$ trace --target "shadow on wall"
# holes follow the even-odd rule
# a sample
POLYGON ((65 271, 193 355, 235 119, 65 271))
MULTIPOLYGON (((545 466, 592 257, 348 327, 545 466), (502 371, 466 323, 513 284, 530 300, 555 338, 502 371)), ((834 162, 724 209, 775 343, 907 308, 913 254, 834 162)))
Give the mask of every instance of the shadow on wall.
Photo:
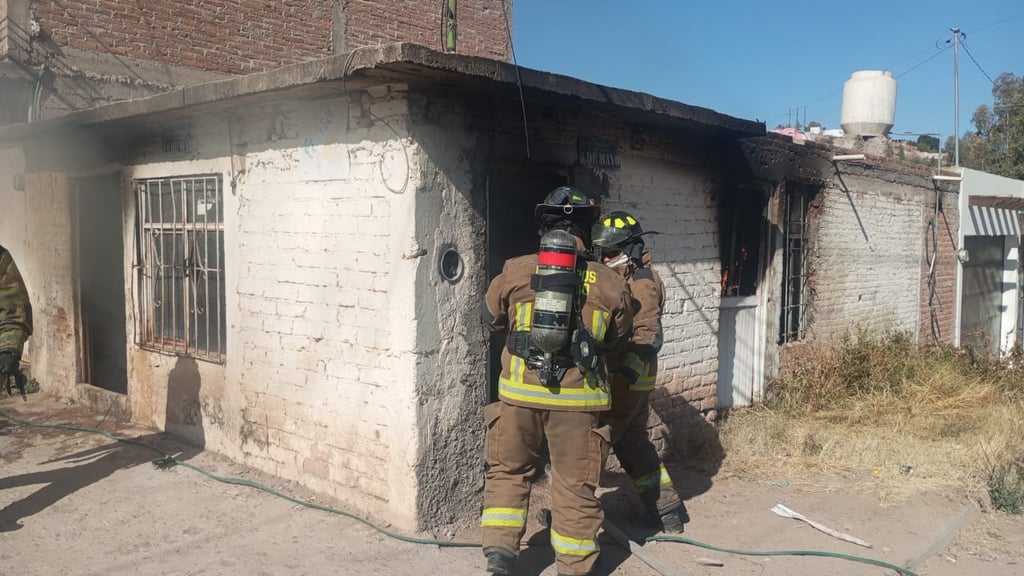
POLYGON ((179 356, 175 365, 168 375, 165 431, 199 448, 205 448, 205 434, 200 396, 201 378, 196 360, 189 357, 179 356))

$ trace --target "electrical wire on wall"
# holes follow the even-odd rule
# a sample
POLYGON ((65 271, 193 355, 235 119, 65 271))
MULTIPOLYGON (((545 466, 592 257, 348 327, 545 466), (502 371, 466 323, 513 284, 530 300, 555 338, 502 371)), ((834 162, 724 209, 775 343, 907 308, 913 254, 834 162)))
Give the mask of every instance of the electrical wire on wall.
POLYGON ((938 205, 941 191, 936 190, 936 214, 927 222, 925 247, 926 253, 926 259, 929 263, 928 280, 928 293, 929 323, 933 344, 938 344, 940 340, 939 317, 936 308, 941 312, 943 308, 937 297, 937 269, 936 265, 937 255, 937 219, 938 205))
POLYGON ((46 69, 45 64, 41 65, 34 84, 29 104, 27 121, 30 123, 38 120, 40 116, 40 112, 42 88, 42 82, 46 69))
MULTIPOLYGON (((384 125, 396 136, 404 154, 406 171, 402 185, 396 188, 390 185, 384 172, 384 155, 382 154, 378 161, 378 169, 385 187, 394 194, 404 194, 407 189, 411 175, 412 165, 408 147, 405 143, 405 137, 397 131, 395 127, 372 111, 367 104, 366 111, 370 118, 384 125)), ((343 93, 348 94, 347 85, 347 79, 355 56, 359 51, 375 47, 369 46, 361 46, 350 51, 342 70, 341 79, 343 93)))
POLYGON ((502 1, 502 9, 507 36, 509 49, 512 57, 516 75, 517 84, 521 106, 523 120, 526 154, 527 159, 531 158, 529 142, 529 135, 527 117, 525 106, 520 69, 517 63, 509 19, 508 9, 511 2, 502 1))

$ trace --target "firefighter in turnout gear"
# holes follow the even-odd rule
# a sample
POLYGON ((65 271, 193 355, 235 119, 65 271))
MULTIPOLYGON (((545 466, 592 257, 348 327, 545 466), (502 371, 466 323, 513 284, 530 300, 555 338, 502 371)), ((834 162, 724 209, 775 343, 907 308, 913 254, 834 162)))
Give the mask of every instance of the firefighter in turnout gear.
POLYGON ((10 253, 0 245, 0 380, 4 385, 0 390, 6 389, 10 392, 8 383, 12 377, 17 380, 19 388, 24 396, 23 377, 20 370, 20 362, 25 342, 32 332, 32 311, 27 291, 18 269, 10 253))
POLYGON ((682 532, 687 513, 648 433, 649 397, 655 386, 657 374, 657 356, 662 344, 661 316, 665 299, 665 287, 657 272, 651 267, 652 255, 645 248, 643 237, 645 233, 637 220, 627 212, 615 211, 602 218, 594 227, 593 244, 605 264, 623 275, 628 284, 633 301, 634 329, 630 348, 620 369, 611 374, 613 395, 612 409, 603 419, 611 428, 612 448, 624 469, 631 478, 645 508, 644 523, 669 532, 682 532))
POLYGON ((573 187, 560 187, 551 192, 534 210, 541 234, 540 252, 507 260, 501 273, 492 280, 486 293, 483 317, 490 330, 507 334, 499 383, 499 401, 486 407, 486 482, 481 526, 488 573, 499 575, 511 574, 526 525, 531 484, 545 438, 551 456, 552 518, 550 536, 559 575, 589 575, 600 553, 596 537, 604 517, 595 493, 609 448, 609 429, 600 423, 599 415, 611 407, 606 371, 620 371, 632 328, 632 311, 627 287, 621 275, 588 257, 592 227, 599 215, 599 207, 573 187))

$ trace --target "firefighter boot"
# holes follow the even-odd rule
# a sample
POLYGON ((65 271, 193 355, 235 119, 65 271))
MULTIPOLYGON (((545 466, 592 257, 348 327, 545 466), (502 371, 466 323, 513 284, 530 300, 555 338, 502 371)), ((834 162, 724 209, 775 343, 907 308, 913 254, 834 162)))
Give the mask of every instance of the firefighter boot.
POLYGON ((660 516, 662 528, 666 533, 682 533, 684 530, 683 508, 678 508, 662 514, 660 516))
POLYGON ((485 556, 487 560, 487 573, 497 576, 507 576, 511 575, 515 561, 515 555, 507 550, 492 547, 484 550, 485 556))
POLYGON ((680 502, 680 506, 671 510, 664 512, 659 515, 657 512, 648 512, 641 517, 640 522, 643 527, 667 533, 682 533, 684 530, 684 524, 689 521, 689 517, 684 506, 680 502))

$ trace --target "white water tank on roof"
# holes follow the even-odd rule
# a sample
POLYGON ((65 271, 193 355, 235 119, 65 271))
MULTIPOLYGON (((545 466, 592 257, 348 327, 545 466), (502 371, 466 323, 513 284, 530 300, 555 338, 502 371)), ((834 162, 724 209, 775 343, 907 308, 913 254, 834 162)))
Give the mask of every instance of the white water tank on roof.
POLYGON ((841 126, 846 134, 864 136, 884 136, 890 131, 894 124, 897 83, 889 71, 856 71, 844 84, 841 117, 841 126))

